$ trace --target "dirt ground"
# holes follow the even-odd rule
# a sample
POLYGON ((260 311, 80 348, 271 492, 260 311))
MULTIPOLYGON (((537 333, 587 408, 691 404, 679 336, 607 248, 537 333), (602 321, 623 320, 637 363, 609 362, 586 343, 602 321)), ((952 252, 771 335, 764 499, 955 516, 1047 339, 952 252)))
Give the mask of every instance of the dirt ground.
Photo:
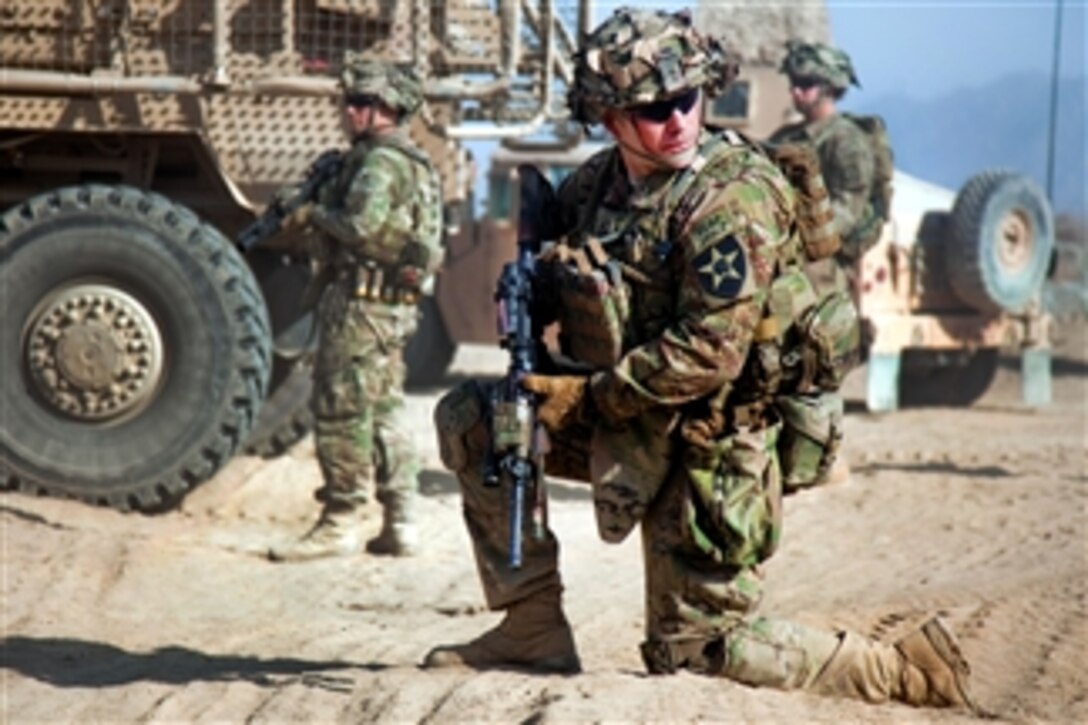
MULTIPOLYGON (((642 577, 637 534, 618 546, 599 542, 586 489, 557 482, 550 487, 552 521, 562 543, 567 606, 586 672, 577 676, 537 676, 519 672, 423 671, 417 664, 434 644, 468 639, 498 620, 484 608, 460 514, 455 482, 439 467, 429 420, 439 389, 409 396, 427 466, 422 482, 426 554, 409 560, 359 557, 292 565, 273 564, 260 557, 269 546, 303 531, 317 511, 310 497, 320 478, 309 438, 275 461, 241 456, 170 514, 148 517, 10 493, 0 496, 2 619, 0 715, 3 722, 566 722, 570 721, 957 722, 975 719, 962 713, 880 706, 755 688, 686 674, 658 679, 645 675, 637 651, 642 625, 642 577)), ((848 380, 847 452, 855 473, 850 483, 788 499, 783 547, 770 565, 765 611, 820 625, 841 625, 888 640, 928 615, 943 612, 960 636, 974 670, 975 694, 1000 722, 1088 722, 1088 548, 1085 475, 1088 363, 1082 326, 1060 343, 1054 369, 1054 404, 1036 411, 1020 405, 1015 360, 1006 361, 986 398, 970 409, 929 408, 877 415, 862 412, 863 368, 848 380)), ((487 351, 466 350, 455 363, 460 374, 495 372, 502 359, 487 351)), ((369 525, 379 527, 376 506, 369 525)))

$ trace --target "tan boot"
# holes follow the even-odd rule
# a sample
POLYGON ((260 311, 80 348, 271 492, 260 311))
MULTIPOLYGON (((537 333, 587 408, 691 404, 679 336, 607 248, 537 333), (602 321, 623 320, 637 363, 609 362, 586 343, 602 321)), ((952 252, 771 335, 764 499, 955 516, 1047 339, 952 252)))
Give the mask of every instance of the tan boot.
POLYGON ((851 469, 848 461, 845 457, 839 456, 834 461, 826 474, 815 482, 815 486, 833 486, 848 483, 851 478, 851 469))
POLYGON ((416 493, 412 492, 396 491, 386 491, 379 495, 383 505, 383 526, 378 536, 367 542, 366 551, 376 555, 412 556, 418 553, 419 545, 418 531, 413 522, 416 493))
POLYGON ((981 712, 969 694, 968 683, 970 668, 953 634, 939 618, 933 618, 925 623, 920 629, 909 634, 895 643, 895 647, 905 660, 899 689, 893 692, 893 697, 909 704, 918 706, 967 708, 976 712, 981 712))
POLYGON ((513 668, 555 673, 576 673, 582 671, 570 626, 561 609, 559 590, 552 590, 515 603, 507 610, 505 618, 499 625, 466 644, 440 646, 429 652, 423 663, 425 667, 467 667, 479 670, 513 668))
POLYGON ((269 549, 268 558, 275 562, 296 562, 358 553, 360 549, 357 516, 354 511, 333 513, 326 511, 321 516, 316 524, 298 540, 286 545, 269 549))
POLYGON ((366 551, 374 555, 413 556, 419 553, 419 539, 417 527, 413 524, 405 523, 385 524, 378 536, 368 541, 366 545, 366 551))

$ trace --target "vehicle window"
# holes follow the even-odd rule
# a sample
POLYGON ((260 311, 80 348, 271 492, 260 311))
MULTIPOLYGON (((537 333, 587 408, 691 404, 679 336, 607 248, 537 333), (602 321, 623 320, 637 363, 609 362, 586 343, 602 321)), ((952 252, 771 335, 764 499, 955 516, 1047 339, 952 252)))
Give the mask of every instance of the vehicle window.
POLYGON ((736 121, 747 119, 749 114, 750 86, 749 81, 741 80, 733 83, 729 86, 724 94, 716 97, 711 101, 710 116, 715 119, 732 120, 736 121))
POLYGON ((494 175, 489 178, 488 205, 488 216, 493 220, 507 220, 511 219, 512 205, 511 185, 509 177, 494 175))

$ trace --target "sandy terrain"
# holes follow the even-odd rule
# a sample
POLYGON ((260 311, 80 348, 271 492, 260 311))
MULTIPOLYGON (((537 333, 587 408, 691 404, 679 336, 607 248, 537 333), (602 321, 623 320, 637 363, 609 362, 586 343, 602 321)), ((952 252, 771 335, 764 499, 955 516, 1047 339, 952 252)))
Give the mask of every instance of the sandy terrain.
MULTIPOLYGON (((975 719, 962 714, 859 703, 765 690, 689 675, 653 679, 644 674, 636 649, 641 637, 642 581, 637 535, 617 547, 599 542, 584 487, 551 485, 552 522, 562 541, 568 605, 586 672, 575 677, 537 676, 515 672, 423 671, 416 665, 432 645, 469 638, 498 620, 483 608, 453 481, 439 466, 428 421, 438 390, 410 396, 428 466, 423 479, 427 553, 413 560, 355 558, 291 565, 272 565, 258 554, 304 529, 316 511, 310 497, 319 476, 309 438, 275 461, 242 457, 190 496, 178 511, 152 518, 11 493, 0 496, 2 615, 0 718, 4 722, 563 722, 567 721, 958 722, 975 719)), ((1019 405, 1016 367, 1004 366, 988 395, 972 409, 917 409, 876 416, 860 412, 863 370, 849 379, 848 454, 855 472, 850 484, 789 498, 784 545, 771 564, 766 610, 816 624, 843 625, 888 639, 931 613, 945 612, 974 666, 976 694, 1001 722, 1088 722, 1088 562, 1085 405, 1088 371, 1082 330, 1064 342, 1055 367, 1055 404, 1037 412, 1019 405)), ((496 357, 470 350, 457 361, 460 371, 496 370, 496 357)))

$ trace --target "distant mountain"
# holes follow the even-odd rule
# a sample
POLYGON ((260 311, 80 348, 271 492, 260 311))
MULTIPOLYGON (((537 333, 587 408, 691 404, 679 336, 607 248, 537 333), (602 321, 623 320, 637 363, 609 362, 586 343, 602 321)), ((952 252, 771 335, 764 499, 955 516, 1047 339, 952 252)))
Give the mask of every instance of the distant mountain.
MULTIPOLYGON (((898 168, 920 177, 957 190, 973 173, 992 168, 1009 168, 1032 176, 1045 191, 1047 176, 1047 154, 1051 85, 1045 74, 1024 73, 1006 76, 987 86, 960 90, 928 101, 888 96, 845 104, 846 109, 881 114, 886 120, 898 168)), ((1086 138, 1085 111, 1086 79, 1063 79, 1059 86, 1059 110, 1056 134, 1054 209, 1084 218, 1086 214, 1086 138)))

